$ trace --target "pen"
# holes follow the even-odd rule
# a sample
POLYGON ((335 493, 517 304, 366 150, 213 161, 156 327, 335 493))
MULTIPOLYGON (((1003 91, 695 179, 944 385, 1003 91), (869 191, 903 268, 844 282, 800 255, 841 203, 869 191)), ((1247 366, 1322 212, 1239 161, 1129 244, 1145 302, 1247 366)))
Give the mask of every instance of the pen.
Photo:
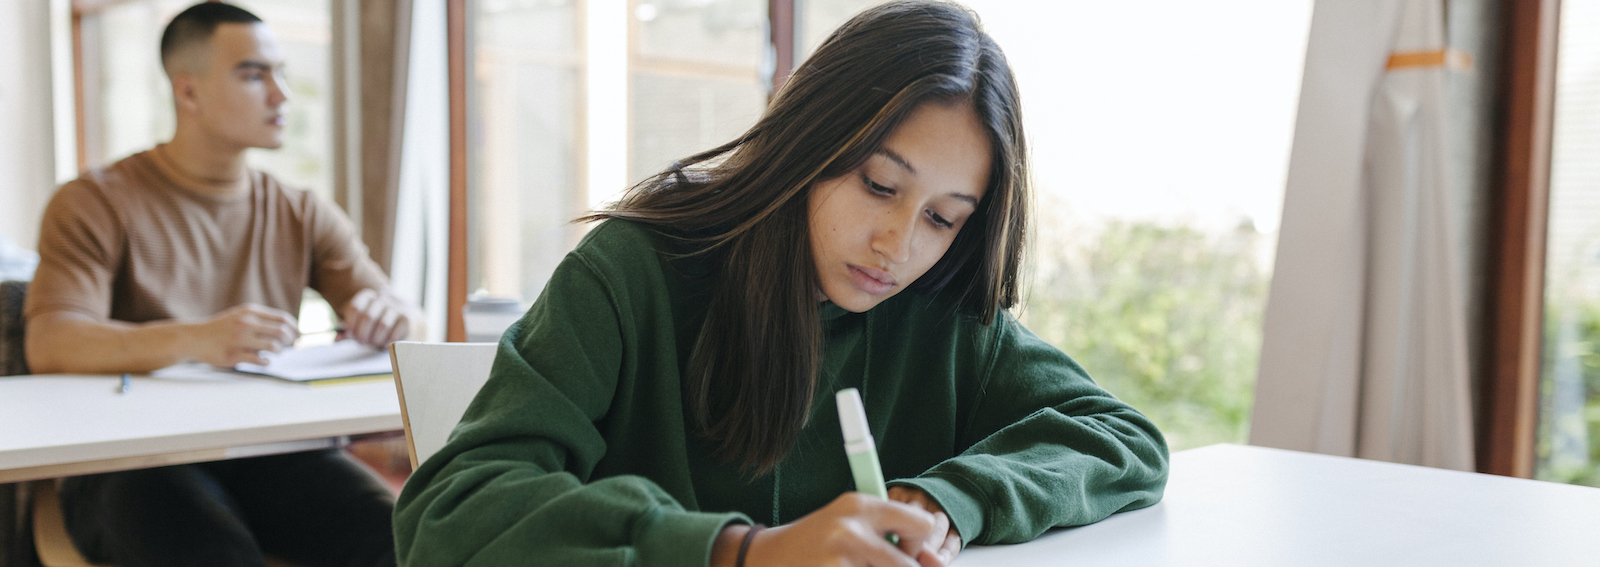
MULTIPOLYGON (((857 491, 888 500, 887 490, 873 439, 868 425, 863 403, 858 390, 854 388, 847 388, 837 392, 836 399, 841 427, 845 443, 845 448, 857 491)), ((898 544, 897 534, 890 533, 885 536, 891 543, 898 544)))
POLYGON ((125 394, 129 392, 131 387, 131 378, 129 373, 123 373, 121 377, 121 383, 118 392, 120 394, 125 394))

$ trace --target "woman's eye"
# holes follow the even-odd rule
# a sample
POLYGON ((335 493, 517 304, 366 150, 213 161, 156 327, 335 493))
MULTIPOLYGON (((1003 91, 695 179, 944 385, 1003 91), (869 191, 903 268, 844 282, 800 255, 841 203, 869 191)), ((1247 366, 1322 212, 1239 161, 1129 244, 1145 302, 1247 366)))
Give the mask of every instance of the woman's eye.
POLYGON ((937 226, 943 228, 953 228, 953 222, 947 220, 935 212, 930 210, 928 213, 930 220, 937 226))
POLYGON ((865 186, 873 193, 887 196, 896 193, 893 189, 879 184, 868 177, 863 173, 861 178, 865 186))

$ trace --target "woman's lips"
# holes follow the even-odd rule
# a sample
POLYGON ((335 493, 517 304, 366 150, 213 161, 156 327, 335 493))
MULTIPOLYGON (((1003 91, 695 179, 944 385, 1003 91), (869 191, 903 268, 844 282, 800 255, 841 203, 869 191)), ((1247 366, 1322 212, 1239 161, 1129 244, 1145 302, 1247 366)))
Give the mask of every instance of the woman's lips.
POLYGON ((872 295, 882 295, 894 288, 896 281, 893 275, 882 270, 852 265, 847 265, 853 283, 862 290, 872 295))

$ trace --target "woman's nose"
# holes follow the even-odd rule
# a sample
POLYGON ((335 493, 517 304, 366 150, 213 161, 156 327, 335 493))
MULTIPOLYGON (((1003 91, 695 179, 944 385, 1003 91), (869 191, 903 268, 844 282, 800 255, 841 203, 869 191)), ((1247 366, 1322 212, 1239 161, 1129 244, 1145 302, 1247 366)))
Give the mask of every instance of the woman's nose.
POLYGON ((884 223, 875 235, 873 245, 876 252, 892 263, 899 264, 907 262, 910 258, 915 226, 916 214, 902 211, 897 211, 885 216, 884 223))

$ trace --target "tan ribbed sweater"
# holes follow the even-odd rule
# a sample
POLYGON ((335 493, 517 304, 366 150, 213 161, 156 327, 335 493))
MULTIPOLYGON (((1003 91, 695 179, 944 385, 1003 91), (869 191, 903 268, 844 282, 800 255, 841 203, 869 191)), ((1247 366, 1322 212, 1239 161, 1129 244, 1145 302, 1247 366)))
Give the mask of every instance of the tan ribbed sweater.
POLYGON ((388 282, 358 239, 349 220, 338 207, 308 192, 284 187, 275 178, 253 169, 247 172, 248 189, 212 184, 184 176, 155 149, 136 154, 64 184, 54 195, 43 216, 39 241, 40 263, 26 298, 26 317, 61 311, 82 313, 96 318, 135 322, 205 319, 241 303, 255 303, 297 314, 305 286, 319 291, 337 310, 364 288, 384 289, 388 282))

